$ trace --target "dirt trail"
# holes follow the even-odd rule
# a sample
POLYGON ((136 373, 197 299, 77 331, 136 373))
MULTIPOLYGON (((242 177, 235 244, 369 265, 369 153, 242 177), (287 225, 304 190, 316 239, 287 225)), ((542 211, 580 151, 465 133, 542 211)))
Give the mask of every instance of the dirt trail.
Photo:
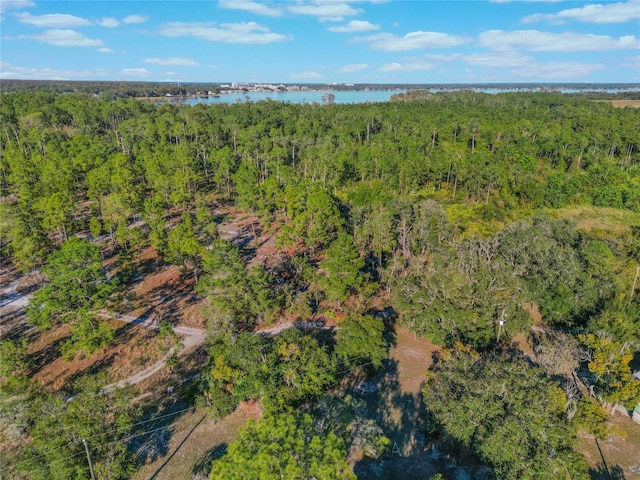
POLYGON ((8 284, 0 290, 0 313, 4 315, 5 314, 10 313, 16 310, 26 307, 32 297, 32 293, 22 293, 17 290, 17 287, 24 282, 24 278, 21 277, 8 284))
MULTIPOLYGON (((175 348, 172 346, 162 358, 152 365, 139 372, 137 372, 122 380, 104 387, 104 391, 110 391, 116 388, 123 388, 127 385, 134 385, 140 383, 162 370, 170 357, 174 354, 175 348)), ((181 343, 183 347, 178 354, 179 356, 192 348, 196 348, 204 344, 205 340, 205 330, 190 327, 172 326, 173 330, 177 335, 182 337, 181 343)), ((109 318, 113 318, 126 323, 143 327, 152 330, 158 330, 159 324, 155 321, 145 316, 116 315, 104 312, 101 316, 109 318)))
MULTIPOLYGON (((24 278, 19 278, 0 289, 0 316, 9 315, 25 308, 34 294, 18 292, 18 286, 24 282, 24 278)), ((134 385, 142 382, 160 371, 165 366, 167 361, 176 350, 172 347, 162 358, 152 365, 118 382, 105 386, 105 391, 109 391, 115 388, 123 388, 126 384, 134 385)), ((194 327, 173 326, 173 331, 181 338, 182 346, 179 355, 191 349, 203 345, 205 341, 205 331, 194 327)), ((156 321, 144 315, 140 316, 118 315, 108 312, 103 312, 98 315, 104 318, 114 319, 151 330, 157 330, 160 326, 156 321)), ((0 334, 2 326, 0 326, 0 334)))

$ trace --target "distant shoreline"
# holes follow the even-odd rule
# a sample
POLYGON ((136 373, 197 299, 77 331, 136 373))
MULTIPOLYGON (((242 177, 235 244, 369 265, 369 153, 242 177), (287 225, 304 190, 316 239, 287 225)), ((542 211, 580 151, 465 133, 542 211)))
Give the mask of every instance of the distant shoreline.
POLYGON ((61 94, 85 94, 107 99, 130 98, 152 102, 182 103, 194 100, 211 103, 232 103, 228 100, 217 100, 222 97, 235 96, 234 102, 246 101, 246 96, 250 97, 249 101, 271 100, 278 101, 289 101, 285 97, 303 94, 311 98, 292 100, 297 103, 323 103, 322 94, 342 95, 350 93, 356 96, 371 94, 372 100, 341 101, 337 99, 335 103, 359 103, 363 101, 386 101, 379 97, 395 92, 423 91, 432 94, 464 91, 490 94, 528 92, 545 92, 549 93, 605 95, 602 99, 613 100, 640 100, 640 83, 502 83, 364 84, 323 84, 305 83, 285 84, 255 83, 213 83, 88 81, 42 80, 22 80, 2 79, 0 83, 0 93, 33 92, 45 92, 61 94))

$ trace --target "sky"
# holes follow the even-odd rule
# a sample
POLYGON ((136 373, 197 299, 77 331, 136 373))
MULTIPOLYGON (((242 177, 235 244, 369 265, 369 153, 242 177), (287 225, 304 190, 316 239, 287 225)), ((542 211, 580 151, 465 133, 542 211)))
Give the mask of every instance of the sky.
POLYGON ((29 79, 241 83, 400 83, 404 84, 569 82, 574 83, 640 83, 640 0, 606 2, 479 0, 357 0, 294 0, 272 1, 242 0, 108 0, 0 0, 0 79, 29 79))

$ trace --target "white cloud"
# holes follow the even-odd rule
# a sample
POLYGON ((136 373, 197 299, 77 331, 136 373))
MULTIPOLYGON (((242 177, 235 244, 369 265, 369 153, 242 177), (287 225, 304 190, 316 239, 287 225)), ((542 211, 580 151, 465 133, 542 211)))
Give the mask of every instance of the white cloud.
POLYGON ((555 80, 562 81, 569 80, 584 79, 594 71, 606 69, 605 65, 584 63, 571 61, 567 62, 558 62, 536 63, 532 63, 524 65, 510 71, 513 76, 531 80, 555 80))
POLYGON ((361 32, 374 30, 378 30, 381 26, 379 25, 364 21, 353 20, 342 26, 329 27, 327 30, 332 32, 343 33, 361 32))
POLYGON ((454 53, 445 55, 441 54, 434 54, 428 53, 430 54, 425 54, 420 57, 426 59, 439 63, 446 62, 450 62, 458 59, 462 57, 462 54, 458 53, 454 53))
POLYGON ((378 71, 382 72, 405 71, 403 72, 411 71, 430 70, 437 66, 432 63, 416 59, 416 60, 405 62, 407 63, 400 63, 396 62, 385 64, 378 68, 378 71))
POLYGON ((590 23, 607 24, 623 23, 640 19, 640 2, 636 1, 601 4, 592 4, 579 8, 574 8, 562 10, 555 14, 536 14, 525 17, 521 20, 525 23, 530 23, 540 21, 546 21, 557 24, 564 23, 568 20, 573 20, 590 23))
POLYGON ((19 13, 14 15, 18 21, 25 24, 33 25, 38 27, 53 28, 64 28, 86 26, 92 25, 92 22, 86 19, 66 14, 49 14, 34 16, 28 13, 19 13))
POLYGON ((67 29, 51 29, 37 35, 23 35, 16 38, 30 39, 56 46, 62 46, 67 47, 71 46, 76 47, 87 47, 100 46, 105 43, 99 39, 91 39, 86 37, 82 34, 73 30, 67 29))
POLYGON ((351 7, 348 3, 329 0, 315 0, 309 3, 301 3, 287 6, 288 11, 295 14, 315 16, 321 21, 342 21, 345 17, 359 15, 363 10, 351 7))
POLYGON ((105 69, 82 70, 62 70, 50 68, 39 68, 23 67, 12 65, 6 62, 0 62, 0 78, 5 79, 23 79, 46 80, 64 80, 81 78, 86 79, 104 77, 109 76, 105 69))
POLYGON ((629 35, 616 38, 605 35, 600 35, 576 33, 554 33, 535 30, 522 30, 509 32, 498 30, 489 30, 481 33, 478 37, 478 45, 496 50, 509 50, 518 47, 528 50, 541 52, 598 51, 640 48, 640 41, 633 36, 629 35))
POLYGON ((102 26, 108 28, 114 28, 119 27, 120 23, 116 18, 110 17, 105 17, 96 22, 102 26))
POLYGON ((140 24, 146 22, 148 18, 147 16, 139 15, 130 15, 122 19, 123 24, 140 24))
POLYGON ((0 14, 11 9, 19 9, 31 7, 35 6, 34 2, 30 0, 0 0, 0 14))
POLYGON ((114 50, 110 48, 102 47, 103 48, 98 48, 97 51, 101 53, 114 53, 114 50))
POLYGON ((278 42, 291 39, 291 35, 284 35, 270 32, 268 28, 260 25, 254 22, 226 23, 217 26, 211 23, 194 23, 172 22, 163 27, 160 31, 160 34, 171 37, 184 36, 192 36, 206 40, 227 43, 252 44, 266 44, 274 42, 278 42))
POLYGON ((348 64, 350 65, 346 65, 339 69, 339 71, 347 73, 350 73, 359 71, 367 69, 369 67, 368 64, 348 64))
POLYGON ((291 78, 302 79, 318 79, 323 77, 319 74, 315 72, 311 71, 302 71, 304 72, 295 73, 290 75, 291 78))
POLYGON ((219 7, 227 9, 233 9, 245 11, 260 15, 275 17, 279 17, 283 15, 283 11, 279 9, 271 7, 263 3, 247 0, 219 0, 218 5, 219 7))
POLYGON ((168 57, 166 58, 147 58, 143 60, 146 63, 167 66, 196 66, 200 65, 191 58, 183 57, 168 57))
POLYGON ((492 67, 496 68, 517 67, 534 63, 534 58, 515 51, 509 52, 497 52, 475 53, 463 56, 463 60, 468 64, 472 65, 492 67))
POLYGON ((627 68, 632 68, 636 69, 637 72, 640 73, 640 58, 637 56, 627 56, 629 57, 624 57, 622 63, 619 64, 619 66, 627 68))
POLYGON ((359 42, 369 42, 372 49, 381 51, 392 52, 406 51, 419 49, 442 48, 446 48, 461 45, 470 42, 471 38, 456 35, 452 35, 445 33, 416 31, 418 32, 411 32, 402 37, 397 36, 389 33, 381 33, 355 39, 352 41, 359 42))
POLYGON ((147 77, 151 76, 151 72, 144 68, 126 68, 121 70, 120 69, 120 74, 125 76, 138 77, 147 77))
POLYGON ((604 69, 604 65, 586 63, 574 61, 567 61, 537 62, 534 57, 515 51, 476 53, 462 56, 462 60, 469 65, 489 68, 493 71, 497 69, 509 69, 510 76, 530 80, 555 80, 560 81, 586 79, 592 72, 604 69))

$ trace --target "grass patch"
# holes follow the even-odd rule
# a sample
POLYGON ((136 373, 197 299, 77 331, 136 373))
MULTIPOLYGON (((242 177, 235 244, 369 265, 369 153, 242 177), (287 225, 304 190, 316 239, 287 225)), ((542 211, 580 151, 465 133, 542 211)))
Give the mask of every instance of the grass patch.
POLYGON ((640 100, 594 100, 597 102, 605 102, 609 103, 613 106, 615 107, 622 108, 627 107, 640 108, 640 100))
POLYGON ((624 231, 628 230, 633 226, 640 226, 640 212, 635 212, 627 210, 603 207, 587 206, 576 206, 550 210, 549 211, 550 216, 557 218, 572 220, 576 222, 576 228, 588 231, 595 229, 614 231, 624 231))

